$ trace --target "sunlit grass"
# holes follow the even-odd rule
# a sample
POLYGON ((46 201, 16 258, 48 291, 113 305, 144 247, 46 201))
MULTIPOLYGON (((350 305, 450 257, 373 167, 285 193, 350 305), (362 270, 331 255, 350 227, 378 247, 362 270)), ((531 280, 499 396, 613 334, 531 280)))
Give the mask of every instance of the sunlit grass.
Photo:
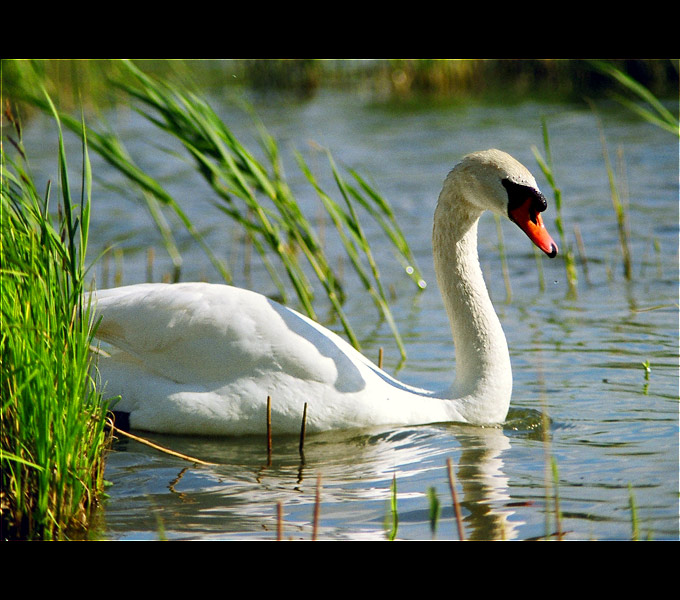
POLYGON ((560 253, 563 258, 568 286, 568 295, 574 298, 577 294, 577 287, 578 279, 573 251, 567 242, 562 212, 562 194, 561 190, 557 184, 554 171, 548 128, 545 119, 542 119, 542 125, 545 159, 536 147, 532 147, 533 152, 540 168, 547 180, 553 192, 556 213, 555 220, 555 224, 560 240, 560 253))
MULTIPOLYGON (((52 185, 41 195, 21 163, 10 161, 3 150, 0 194, 2 205, 2 236, 1 259, 2 292, 1 387, 2 532, 5 539, 58 539, 85 535, 89 516, 103 488, 103 456, 106 446, 104 407, 90 377, 90 343, 94 326, 84 285, 84 265, 89 223, 90 191, 90 168, 85 141, 83 145, 82 194, 79 201, 72 197, 63 140, 60 133, 59 162, 60 197, 58 222, 54 222, 50 208, 52 185)), ((23 151, 17 125, 12 141, 21 155, 23 151)))

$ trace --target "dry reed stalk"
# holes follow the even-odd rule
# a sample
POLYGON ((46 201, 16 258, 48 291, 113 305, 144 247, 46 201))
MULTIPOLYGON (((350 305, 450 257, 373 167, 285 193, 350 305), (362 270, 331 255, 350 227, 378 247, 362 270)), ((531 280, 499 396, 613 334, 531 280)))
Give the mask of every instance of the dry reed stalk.
POLYGON ((299 445, 299 453, 304 461, 304 444, 306 432, 307 408, 308 406, 306 402, 305 402, 303 410, 303 414, 301 426, 299 445))
POLYGON ((147 250, 146 275, 147 282, 153 282, 153 268, 155 257, 155 251, 153 247, 149 247, 147 250))
POLYGON ((318 528, 320 511, 320 501, 321 479, 320 473, 317 477, 316 488, 315 502, 314 509, 313 524, 312 537, 312 541, 316 541, 317 539, 318 528))
POLYGON ((267 399, 266 420, 267 438, 267 447, 268 463, 272 462, 271 461, 272 449, 272 442, 271 419, 271 396, 268 396, 267 399))
POLYGON ((283 513, 282 502, 278 500, 277 505, 277 541, 282 541, 283 537, 283 513))
POLYGON ((578 225, 574 225, 574 232, 577 243, 578 250, 586 281, 589 286, 590 284, 588 272, 588 261, 587 257, 584 243, 581 234, 580 229, 578 225))
POLYGON ((457 494, 455 488, 455 480, 453 472, 451 459, 447 457, 447 464, 449 485, 454 507, 456 518, 459 537, 460 541, 465 541, 465 538, 460 508, 457 498, 457 494))
POLYGON ((207 466, 215 465, 217 463, 211 463, 186 455, 177 452, 156 444, 150 441, 132 434, 123 430, 116 428, 110 421, 109 423, 113 433, 121 435, 165 453, 188 461, 207 466))

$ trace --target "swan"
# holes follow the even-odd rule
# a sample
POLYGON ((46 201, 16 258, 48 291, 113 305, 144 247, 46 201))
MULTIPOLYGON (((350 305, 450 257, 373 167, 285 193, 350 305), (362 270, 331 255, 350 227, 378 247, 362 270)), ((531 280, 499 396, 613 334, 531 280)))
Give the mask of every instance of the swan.
POLYGON ((319 431, 360 427, 414 425, 441 422, 460 422, 478 425, 501 424, 507 416, 512 388, 512 372, 506 339, 486 289, 477 254, 477 223, 487 209, 514 221, 543 252, 553 258, 559 250, 540 219, 548 204, 530 172, 509 154, 493 149, 467 155, 447 174, 435 209, 432 242, 436 275, 449 320, 455 346, 456 376, 451 386, 437 393, 403 384, 380 369, 339 336, 301 314, 251 290, 208 283, 145 284, 96 291, 96 315, 101 319, 95 336, 113 346, 109 357, 98 359, 98 369, 107 397, 120 396, 112 409, 128 413, 131 428, 171 434, 236 435, 262 433, 266 428, 266 402, 271 397, 271 431, 299 433, 304 406, 307 402, 307 431, 319 431))

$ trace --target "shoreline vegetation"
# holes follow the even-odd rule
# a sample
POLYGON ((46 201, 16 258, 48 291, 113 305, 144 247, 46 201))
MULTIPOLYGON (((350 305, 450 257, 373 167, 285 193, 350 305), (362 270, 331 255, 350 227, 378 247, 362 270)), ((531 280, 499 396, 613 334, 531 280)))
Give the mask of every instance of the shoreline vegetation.
MULTIPOLYGON (((348 89, 362 93, 371 101, 410 106, 420 103, 516 102, 528 99, 561 102, 585 102, 589 99, 606 97, 622 91, 622 79, 627 78, 642 86, 657 99, 678 101, 678 59, 622 59, 602 61, 582 59, 237 59, 178 60, 141 59, 133 63, 148 75, 204 91, 233 89, 263 94, 282 93, 302 100, 311 98, 324 89, 348 89)), ((126 79, 126 70, 118 59, 3 59, 3 96, 17 101, 35 82, 30 72, 38 74, 56 104, 64 109, 90 105, 101 106, 116 102, 116 91, 111 85, 112 80, 126 79)))
MULTIPOLYGON (((81 539, 90 536, 90 518, 103 497, 105 456, 111 440, 90 349, 95 328, 86 300, 93 257, 86 258, 92 176, 88 152, 96 152, 124 176, 155 222, 174 265, 173 281, 180 279, 182 260, 166 214, 186 228, 225 282, 230 280, 229 269, 212 254, 180 204, 132 161, 116 134, 93 125, 80 114, 118 103, 137 107, 164 134, 178 138, 226 217, 241 227, 255 252, 266 265, 285 302, 289 289, 310 316, 314 316, 314 290, 327 298, 348 339, 355 341, 351 326, 343 313, 343 285, 325 255, 314 225, 300 211, 283 175, 276 142, 252 113, 253 128, 266 155, 260 163, 203 100, 205 92, 233 80, 234 87, 259 93, 291 93, 303 102, 324 88, 343 87, 366 90, 369 100, 412 106, 418 103, 509 100, 576 101, 614 97, 640 116, 678 135, 677 117, 657 99, 677 98, 678 61, 667 60, 606 61, 564 60, 396 60, 392 61, 268 60, 200 61, 32 60, 3 59, 0 65, 2 80, 2 246, 0 260, 2 280, 2 428, 1 432, 2 486, 1 495, 2 539, 81 539), (40 193, 33 182, 21 138, 21 119, 30 119, 32 111, 41 111, 55 119, 60 137, 57 183, 40 193), (74 132, 82 141, 80 198, 72 194, 61 126, 74 132)), ((376 306, 378 317, 389 324, 402 357, 406 355, 389 310, 389 298, 360 223, 367 217, 376 219, 417 291, 422 285, 418 269, 388 203, 359 173, 336 166, 329 149, 323 149, 335 188, 323 189, 301 154, 297 154, 298 168, 315 191, 344 247, 349 263, 376 306)), ((546 163, 535 149, 545 171, 551 169, 548 131, 544 125, 546 163)))

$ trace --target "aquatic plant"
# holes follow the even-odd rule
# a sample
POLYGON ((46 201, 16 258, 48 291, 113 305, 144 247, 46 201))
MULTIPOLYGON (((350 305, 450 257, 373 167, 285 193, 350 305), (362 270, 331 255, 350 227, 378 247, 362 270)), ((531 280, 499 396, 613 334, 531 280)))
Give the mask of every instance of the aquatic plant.
POLYGON ((397 486, 396 474, 393 474, 393 478, 390 487, 390 493, 389 512, 386 518, 386 536, 389 541, 394 541, 396 538, 399 525, 397 486))
POLYGON ((534 145, 532 149, 538 164, 540 168, 547 180, 553 192, 556 213, 555 222, 555 226, 558 232, 561 242, 560 254, 563 257, 568 287, 568 296, 575 297, 577 293, 577 284, 578 280, 573 251, 567 242, 562 212, 562 195, 561 190, 557 185, 554 173, 548 128, 545 119, 542 119, 542 129, 545 155, 545 159, 534 145))
POLYGON ((633 491, 632 485, 629 483, 628 487, 629 491, 629 505, 631 516, 631 537, 632 541, 639 541, 639 522, 637 512, 637 508, 633 491))
POLYGON ((649 381, 649 379, 651 371, 651 364, 649 360, 647 360, 641 363, 641 364, 644 370, 644 376, 646 381, 649 381))
POLYGON ((603 128, 598 120, 600 135, 605 163, 610 189, 612 203, 615 213, 623 262, 623 270, 625 279, 631 280, 632 276, 632 261, 630 247, 630 238, 626 206, 621 197, 612 165, 610 160, 603 128))
POLYGON ((441 504, 439 501, 435 486, 430 486, 427 491, 429 510, 429 515, 430 527, 433 538, 435 537, 438 523, 441 513, 441 504))
MULTIPOLYGON (((120 61, 128 77, 115 83, 130 99, 140 103, 139 112, 161 131, 179 140, 200 174, 214 194, 212 201, 215 207, 242 230, 266 268, 282 302, 288 302, 288 292, 282 277, 282 271, 292 286, 302 311, 317 320, 314 302, 317 290, 312 278, 320 285, 350 342, 358 348, 359 340, 342 308, 345 295, 340 277, 331 265, 317 230, 301 209, 285 177, 276 140, 250 111, 267 163, 257 159, 254 152, 246 147, 203 98, 187 90, 148 76, 129 61, 120 61)), ((380 272, 361 221, 365 214, 376 220, 417 289, 424 288, 424 282, 404 236, 387 201, 353 169, 346 170, 349 178, 341 173, 330 152, 325 150, 340 200, 334 200, 329 192, 325 191, 301 154, 296 152, 299 167, 316 192, 338 234, 355 273, 365 290, 373 300, 380 315, 389 325, 402 358, 406 357, 405 349, 390 310, 388 297, 381 281, 380 272)), ((175 267, 174 280, 180 279, 181 258, 172 234, 162 214, 163 208, 172 210, 205 252, 225 282, 230 283, 232 276, 194 227, 186 210, 151 177, 134 164, 118 139, 112 133, 100 133, 63 113, 61 120, 77 133, 86 130, 93 149, 143 192, 147 207, 159 230, 175 267)), ((29 94, 26 99, 43 110, 49 109, 43 99, 29 94)))
MULTIPOLYGON (((0 344, 2 406, 0 411, 2 479, 2 532, 5 539, 62 539, 85 535, 91 510, 96 506, 103 488, 104 455, 107 445, 104 404, 90 377, 91 357, 89 349, 94 327, 84 284, 86 251, 89 225, 91 175, 86 140, 82 138, 83 160, 80 202, 72 196, 62 135, 59 127, 59 169, 61 196, 58 221, 50 214, 51 182, 43 196, 39 194, 30 175, 21 162, 11 160, 3 150, 0 195, 2 206, 2 240, 0 260, 2 283, 2 336, 0 344)), ((25 159, 19 124, 8 109, 5 116, 14 126, 15 138, 6 137, 25 159)))
MULTIPOLYGON (((631 93, 635 101, 626 97, 619 93, 611 94, 618 102, 645 120, 680 137, 680 121, 677 113, 673 114, 654 94, 650 89, 610 62, 600 61, 590 61, 595 68, 620 84, 627 91, 631 93)), ((672 63, 675 69, 677 82, 678 61, 673 59, 672 63)))

